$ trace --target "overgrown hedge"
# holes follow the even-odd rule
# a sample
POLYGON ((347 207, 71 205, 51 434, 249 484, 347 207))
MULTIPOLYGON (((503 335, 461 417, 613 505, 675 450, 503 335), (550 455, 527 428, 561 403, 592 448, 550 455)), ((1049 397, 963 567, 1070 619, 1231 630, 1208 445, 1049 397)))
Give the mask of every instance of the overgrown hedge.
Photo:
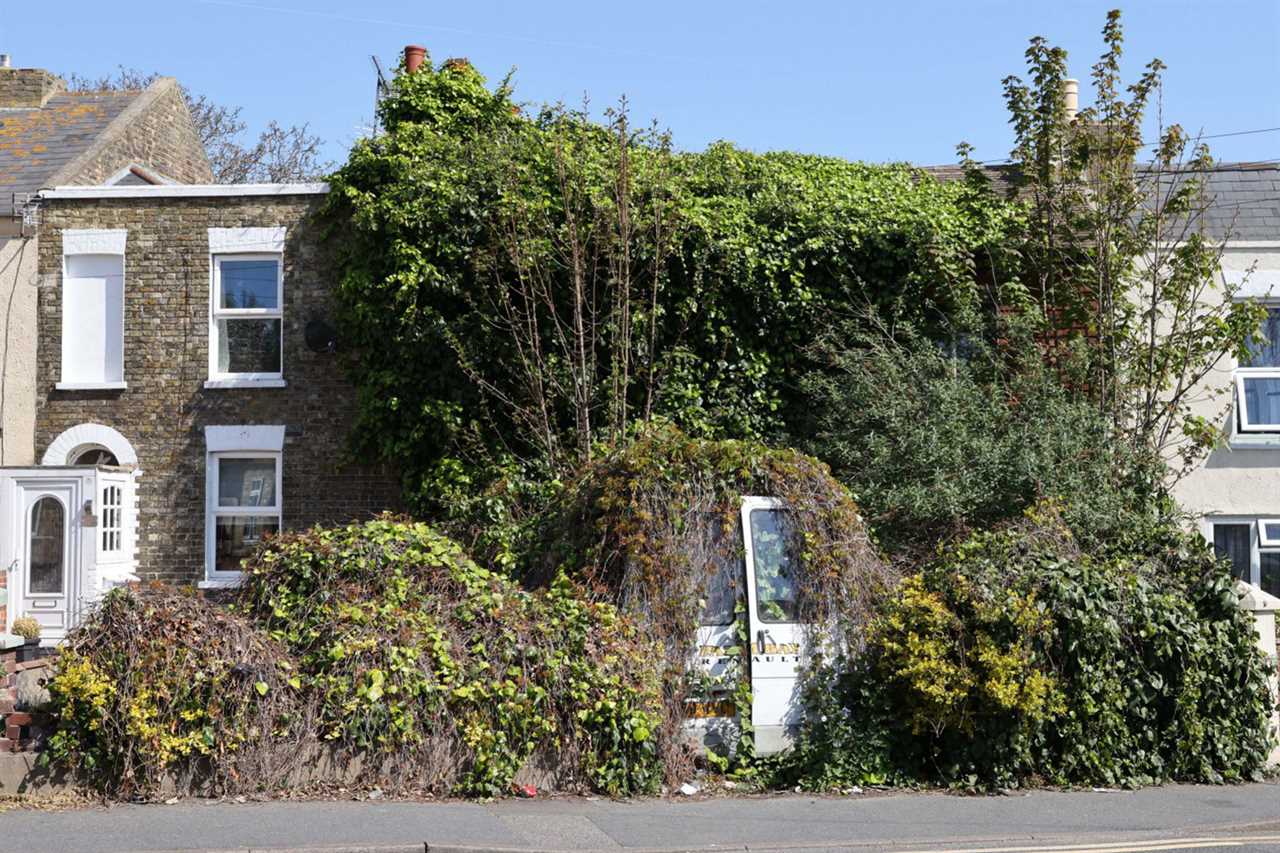
MULTIPOLYGON (((806 626, 809 652, 830 651, 829 638, 858 638, 882 596, 893 587, 895 576, 871 540, 853 497, 821 461, 790 449, 769 448, 756 442, 691 438, 668 423, 643 429, 633 440, 600 456, 567 485, 542 518, 530 545, 525 582, 536 587, 564 574, 581 580, 597 598, 617 606, 663 646, 666 720, 659 746, 672 783, 690 771, 687 741, 682 729, 687 701, 732 695, 739 708, 750 708, 750 689, 738 644, 729 652, 734 661, 715 679, 694 666, 697 631, 705 602, 728 564, 741 637, 746 637, 743 550, 740 514, 743 495, 778 498, 787 516, 787 580, 796 590, 797 620, 806 626)), ((735 735, 739 763, 748 760, 753 746, 749 719, 735 735)))
POLYGON ((549 768, 554 787, 626 794, 654 791, 663 776, 655 747, 661 707, 653 644, 607 604, 588 601, 574 584, 561 578, 534 594, 473 563, 457 546, 425 525, 386 517, 362 524, 290 534, 273 540, 250 561, 240 603, 235 614, 171 591, 113 592, 70 637, 51 688, 58 724, 48 752, 56 764, 82 768, 104 793, 120 796, 154 792, 167 776, 184 788, 217 792, 270 790, 295 783, 291 773, 322 758, 333 759, 330 779, 349 778, 394 789, 490 796, 508 793, 518 770, 529 762, 549 768))
POLYGON ((652 624, 659 635, 680 645, 693 635, 706 582, 723 559, 742 560, 739 514, 743 495, 778 498, 788 514, 800 620, 814 625, 841 626, 849 633, 863 623, 878 597, 892 586, 893 576, 880 557, 851 494, 819 459, 788 449, 771 448, 753 441, 694 439, 670 424, 655 424, 585 467, 541 518, 525 576, 534 587, 564 572, 578 578, 639 619, 652 624))
POLYGON ((817 673, 807 697, 812 706, 800 746, 787 762, 783 777, 817 788, 885 780, 937 783, 965 787, 1009 787, 1035 783, 1132 786, 1170 781, 1225 782, 1258 778, 1270 749, 1268 726, 1273 705, 1250 617, 1238 608, 1231 578, 1201 540, 1172 528, 1149 531, 1146 548, 1101 558, 1082 553, 1051 507, 1041 507, 1019 526, 977 534, 949 548, 887 600, 869 632, 866 653, 817 673))
MULTIPOLYGON (((972 535, 896 586, 862 536, 851 498, 808 457, 663 432, 608 456, 565 496, 558 542, 579 558, 557 562, 534 592, 481 567, 429 526, 388 517, 335 529, 319 528, 274 539, 249 562, 247 583, 233 612, 172 590, 114 591, 69 637, 50 688, 57 725, 46 754, 56 766, 75 768, 109 797, 147 796, 172 779, 180 790, 207 793, 272 791, 324 780, 376 784, 392 790, 491 796, 507 793, 521 768, 539 768, 542 786, 622 795, 647 792, 687 776, 692 756, 681 732, 686 699, 707 685, 686 677, 703 579, 716 558, 741 554, 714 536, 716 525, 729 525, 743 490, 810 500, 795 518, 796 572, 814 651, 803 681, 808 709, 799 744, 791 753, 745 768, 764 783, 815 788, 889 782, 983 788, 1036 784, 1139 785, 1172 780, 1218 782, 1257 778, 1270 748, 1268 676, 1247 614, 1238 609, 1230 576, 1201 542, 1172 528, 1150 528, 1121 553, 1083 554, 1050 505, 1015 527, 972 535)), ((749 681, 731 685, 740 708, 749 708, 749 681)))

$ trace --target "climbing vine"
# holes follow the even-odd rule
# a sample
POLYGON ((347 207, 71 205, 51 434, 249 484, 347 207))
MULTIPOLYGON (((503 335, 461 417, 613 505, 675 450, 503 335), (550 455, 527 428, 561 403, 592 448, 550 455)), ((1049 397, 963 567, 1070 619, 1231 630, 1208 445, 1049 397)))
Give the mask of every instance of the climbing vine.
POLYGON ((641 425, 664 417, 699 438, 774 439, 808 429, 797 380, 813 366, 806 346, 820 327, 870 307, 941 330, 975 321, 986 285, 996 278, 990 251, 1017 219, 1017 208, 963 183, 944 184, 904 165, 877 166, 791 153, 755 154, 723 142, 697 153, 675 151, 666 133, 630 123, 624 104, 597 121, 584 111, 519 106, 507 80, 492 89, 470 63, 453 60, 400 75, 379 113, 385 133, 359 142, 332 181, 327 215, 342 240, 340 308, 361 402, 357 437, 366 453, 396 460, 414 509, 480 521, 509 564, 519 558, 507 534, 492 531, 542 503, 547 488, 641 425))

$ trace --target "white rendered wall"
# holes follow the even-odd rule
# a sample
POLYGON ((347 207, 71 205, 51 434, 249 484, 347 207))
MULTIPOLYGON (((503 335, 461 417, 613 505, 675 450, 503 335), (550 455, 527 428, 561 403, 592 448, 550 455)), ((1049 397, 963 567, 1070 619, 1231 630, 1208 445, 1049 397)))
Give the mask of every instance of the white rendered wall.
POLYGON ((35 463, 34 437, 37 340, 37 241, 35 237, 0 236, 0 465, 31 465, 35 463))
MULTIPOLYGON (((1280 435, 1276 435, 1273 446, 1247 447, 1239 443, 1214 450, 1192 471, 1175 484, 1174 493, 1183 508, 1197 515, 1251 515, 1280 516, 1280 435)), ((1192 396, 1191 405, 1194 413, 1215 420, 1230 434, 1233 416, 1231 382, 1236 363, 1233 357, 1222 358, 1192 396)), ((1252 282, 1273 278, 1280 269, 1280 241, 1267 244, 1232 245, 1223 253, 1222 268, 1227 275, 1244 272, 1255 266, 1252 282)), ((1280 301, 1280 289, 1274 297, 1280 301)))

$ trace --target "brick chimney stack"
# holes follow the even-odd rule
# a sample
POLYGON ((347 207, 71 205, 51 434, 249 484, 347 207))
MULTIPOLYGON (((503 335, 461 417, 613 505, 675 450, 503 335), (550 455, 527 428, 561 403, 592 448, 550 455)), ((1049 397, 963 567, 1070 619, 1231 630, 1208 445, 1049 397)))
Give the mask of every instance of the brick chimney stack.
POLYGON ((61 78, 42 69, 10 68, 7 63, 0 64, 0 109, 9 108, 18 108, 33 109, 43 107, 53 95, 65 90, 66 84, 61 78))

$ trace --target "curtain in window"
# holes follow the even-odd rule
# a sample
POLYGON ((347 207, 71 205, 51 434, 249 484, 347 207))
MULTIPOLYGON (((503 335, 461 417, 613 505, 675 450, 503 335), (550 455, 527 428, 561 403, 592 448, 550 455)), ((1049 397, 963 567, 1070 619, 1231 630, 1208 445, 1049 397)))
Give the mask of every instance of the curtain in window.
POLYGON ((1251 572, 1251 542, 1252 524, 1214 524, 1214 551, 1220 558, 1225 557, 1230 559, 1232 567, 1232 576, 1238 579, 1249 581, 1251 572))
POLYGON ((1258 335, 1250 339, 1248 346, 1250 356, 1246 364, 1241 366, 1254 367, 1280 367, 1280 307, 1268 308, 1267 316, 1260 329, 1258 335))

